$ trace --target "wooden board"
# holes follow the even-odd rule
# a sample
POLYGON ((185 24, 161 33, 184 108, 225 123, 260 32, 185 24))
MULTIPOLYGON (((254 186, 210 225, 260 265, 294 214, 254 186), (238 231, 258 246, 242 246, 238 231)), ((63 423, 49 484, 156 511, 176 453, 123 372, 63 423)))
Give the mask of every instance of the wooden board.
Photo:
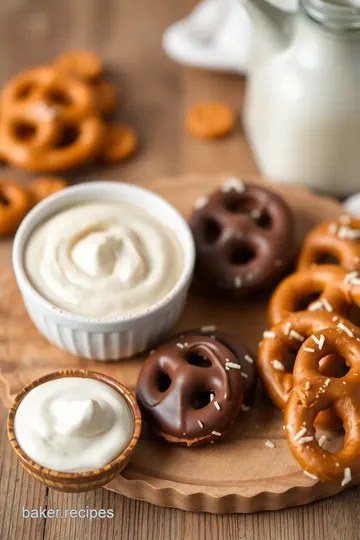
MULTIPOLYGON (((106 487, 122 494, 165 506, 173 506, 187 510, 198 510, 212 512, 251 512, 263 509, 272 509, 301 504, 339 492, 341 488, 339 484, 319 484, 304 476, 288 450, 282 428, 282 414, 272 406, 260 390, 252 411, 240 415, 233 430, 217 444, 195 449, 178 448, 157 440, 145 429, 134 458, 123 474, 106 487), (276 449, 269 449, 263 444, 268 438, 275 443, 276 449)), ((130 388, 135 388, 137 376, 143 358, 113 363, 93 362, 73 357, 48 344, 38 333, 27 316, 12 273, 10 257, 11 245, 0 245, 2 268, 0 276, 1 295, 0 302, 0 353, 0 364, 3 402, 8 403, 10 396, 31 380, 50 371, 67 367, 84 367, 101 371, 117 378, 130 388)), ((258 343, 266 324, 266 296, 237 304, 210 301, 197 296, 193 290, 178 329, 190 328, 212 323, 222 329, 236 334, 256 353, 258 343)), ((299 187, 279 187, 273 185, 288 201, 295 215, 297 242, 299 246, 306 231, 320 221, 338 216, 341 212, 341 206, 333 200, 316 196, 299 187)), ((193 175, 178 179, 165 179, 154 182, 150 188, 166 198, 188 217, 195 198, 219 185, 226 176, 205 176, 193 175)), ((342 439, 330 434, 330 445, 339 445, 342 439)))

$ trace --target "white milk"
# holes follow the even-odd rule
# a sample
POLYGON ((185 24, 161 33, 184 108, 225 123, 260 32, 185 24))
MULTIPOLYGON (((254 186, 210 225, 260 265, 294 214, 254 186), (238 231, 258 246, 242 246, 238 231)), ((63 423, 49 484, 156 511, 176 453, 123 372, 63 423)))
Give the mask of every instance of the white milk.
POLYGON ((252 69, 248 84, 244 117, 246 131, 261 170, 266 176, 280 181, 304 184, 314 189, 336 194, 347 194, 360 188, 360 30, 353 27, 360 23, 359 9, 355 15, 350 15, 351 8, 346 9, 346 20, 332 13, 325 21, 314 21, 306 11, 313 0, 306 0, 302 12, 297 16, 293 36, 281 49, 278 43, 271 42, 271 35, 267 36, 260 52, 256 52, 256 61, 252 69))

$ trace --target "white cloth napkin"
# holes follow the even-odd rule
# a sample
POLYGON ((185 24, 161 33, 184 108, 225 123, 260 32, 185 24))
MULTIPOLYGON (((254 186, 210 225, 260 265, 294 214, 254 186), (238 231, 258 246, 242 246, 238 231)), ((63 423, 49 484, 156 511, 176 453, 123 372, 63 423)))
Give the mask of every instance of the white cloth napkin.
MULTIPOLYGON (((252 30, 249 17, 241 0, 202 0, 195 8, 190 15, 170 26, 163 35, 163 47, 167 55, 175 61, 185 65, 220 71, 228 71, 242 74, 247 72, 251 44, 252 30)), ((292 12, 296 11, 298 0, 272 0, 271 3, 285 10, 292 12)))

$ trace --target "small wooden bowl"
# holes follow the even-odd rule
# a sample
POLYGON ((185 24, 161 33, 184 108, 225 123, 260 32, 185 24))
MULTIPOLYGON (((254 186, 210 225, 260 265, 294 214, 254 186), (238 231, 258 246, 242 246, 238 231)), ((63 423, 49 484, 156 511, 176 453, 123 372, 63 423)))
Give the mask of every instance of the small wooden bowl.
POLYGON ((140 411, 134 397, 131 392, 116 380, 98 372, 83 370, 64 370, 51 373, 39 378, 28 385, 16 396, 8 415, 8 435, 11 445, 24 469, 32 476, 54 490, 65 492, 83 492, 93 490, 104 485, 117 476, 124 468, 130 460, 140 436, 142 420, 140 411), (34 388, 48 381, 68 377, 75 377, 95 379, 108 385, 120 394, 125 400, 132 414, 134 422, 134 430, 132 438, 125 450, 115 459, 103 467, 87 472, 72 473, 60 472, 42 466, 30 459, 19 446, 14 431, 14 418, 19 405, 23 398, 34 388))

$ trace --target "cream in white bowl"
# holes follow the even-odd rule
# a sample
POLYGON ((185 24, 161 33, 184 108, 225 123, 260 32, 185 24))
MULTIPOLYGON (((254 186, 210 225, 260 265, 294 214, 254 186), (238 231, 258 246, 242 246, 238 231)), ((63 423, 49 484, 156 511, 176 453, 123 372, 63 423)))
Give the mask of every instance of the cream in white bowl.
POLYGON ((75 314, 98 318, 119 317, 140 312, 161 300, 169 293, 178 281, 183 265, 183 252, 177 236, 170 228, 148 212, 130 203, 106 201, 84 203, 63 210, 43 223, 34 231, 25 248, 25 270, 33 285, 40 294, 59 307, 75 314))
POLYGON ((13 266, 17 282, 22 294, 29 315, 38 328, 51 342, 75 355, 102 360, 113 360, 134 355, 158 343, 177 321, 183 308, 192 276, 195 254, 194 244, 190 230, 186 222, 174 208, 162 198, 143 188, 118 182, 94 182, 81 184, 66 189, 55 194, 34 207, 24 219, 16 234, 13 249, 13 266), (78 313, 66 307, 59 307, 59 303, 35 286, 26 269, 26 249, 43 225, 54 217, 69 209, 89 204, 106 204, 110 202, 125 205, 133 205, 159 222, 180 247, 180 256, 182 263, 179 267, 179 274, 165 296, 157 298, 148 307, 140 306, 139 309, 119 316, 91 316, 78 313))

